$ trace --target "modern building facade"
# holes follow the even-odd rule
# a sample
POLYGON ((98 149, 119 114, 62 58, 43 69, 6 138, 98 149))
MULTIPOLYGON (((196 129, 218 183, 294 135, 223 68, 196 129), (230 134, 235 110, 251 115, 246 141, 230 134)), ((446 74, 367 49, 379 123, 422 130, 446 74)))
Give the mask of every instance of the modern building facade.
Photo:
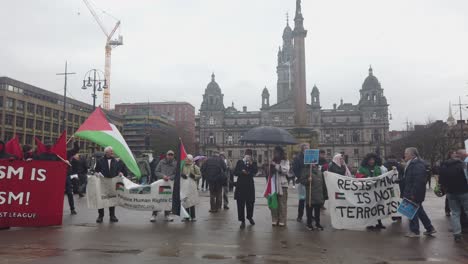
MULTIPOLYGON (((0 138, 7 141, 17 135, 21 144, 26 144, 35 145, 34 136, 43 141, 56 140, 65 128, 69 137, 73 134, 86 119, 93 110, 92 105, 87 104, 67 97, 66 118, 66 124, 63 123, 64 111, 63 113, 64 96, 6 77, 0 77, 0 138)), ((122 128, 122 121, 121 116, 111 111, 105 111, 109 119, 120 129, 122 128)), ((83 152, 92 152, 99 148, 93 143, 83 140, 79 141, 83 152)))
MULTIPOLYGON (((298 129, 307 131, 309 143, 314 147, 324 149, 330 159, 336 153, 343 152, 348 160, 349 166, 356 167, 367 153, 376 152, 382 155, 386 154, 389 142, 388 134, 389 130, 388 104, 382 87, 371 66, 359 92, 360 98, 358 104, 346 103, 342 100, 339 104, 334 104, 332 109, 323 109, 320 100, 320 91, 315 84, 307 97, 306 86, 305 39, 307 34, 303 24, 304 19, 300 0, 297 0, 294 30, 287 24, 283 32, 283 43, 278 52, 276 104, 270 104, 270 92, 266 87, 259 93, 260 111, 248 111, 245 107, 241 110, 235 109, 234 102, 230 107, 225 107, 223 93, 213 74, 205 90, 197 121, 197 139, 199 153, 210 155, 215 151, 224 151, 232 159, 237 159, 243 156, 244 146, 238 142, 249 129, 258 126, 275 126, 284 128, 293 132, 298 129)), ((260 147, 254 150, 254 155, 260 163, 267 157, 266 149, 260 147)))
POLYGON ((195 108, 191 104, 184 102, 149 102, 145 103, 133 103, 115 104, 115 110, 116 112, 123 115, 132 115, 136 114, 147 115, 148 111, 153 115, 173 122, 177 131, 178 136, 181 137, 186 148, 191 153, 193 153, 195 146, 194 147, 195 137, 195 108))

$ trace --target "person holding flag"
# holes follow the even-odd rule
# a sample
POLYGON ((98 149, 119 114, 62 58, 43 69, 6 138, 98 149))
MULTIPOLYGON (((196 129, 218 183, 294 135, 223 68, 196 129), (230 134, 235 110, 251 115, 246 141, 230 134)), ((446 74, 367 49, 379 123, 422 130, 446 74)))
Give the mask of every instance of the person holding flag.
POLYGON ((180 184, 184 186, 185 194, 181 197, 183 201, 182 204, 188 212, 188 216, 182 220, 186 222, 190 221, 194 222, 196 221, 195 206, 199 203, 199 199, 197 187, 197 180, 201 178, 200 168, 194 163, 192 155, 188 154, 184 161, 181 165, 180 184))

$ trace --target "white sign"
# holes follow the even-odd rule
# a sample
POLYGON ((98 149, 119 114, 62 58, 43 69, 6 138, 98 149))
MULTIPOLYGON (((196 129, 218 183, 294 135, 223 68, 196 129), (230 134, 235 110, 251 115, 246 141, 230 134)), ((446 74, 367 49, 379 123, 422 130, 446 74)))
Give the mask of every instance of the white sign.
POLYGON ((332 226, 336 229, 358 229, 377 224, 377 220, 383 219, 391 216, 395 214, 400 203, 400 192, 398 182, 398 173, 395 169, 378 177, 360 179, 348 177, 329 172, 325 172, 325 176, 329 199, 329 204, 332 226))
POLYGON ((155 182, 150 185, 139 185, 132 182, 125 177, 121 176, 113 178, 106 178, 99 176, 88 176, 87 195, 88 208, 94 209, 107 208, 113 206, 120 206, 131 210, 146 211, 171 211, 172 207, 172 198, 173 182, 161 180, 155 182))

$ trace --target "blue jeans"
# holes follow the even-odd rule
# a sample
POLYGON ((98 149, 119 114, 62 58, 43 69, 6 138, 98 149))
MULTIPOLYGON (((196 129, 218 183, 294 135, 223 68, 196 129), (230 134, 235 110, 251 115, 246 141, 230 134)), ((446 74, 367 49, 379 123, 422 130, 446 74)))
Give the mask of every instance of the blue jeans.
POLYGON ((418 205, 421 207, 418 210, 416 214, 412 220, 410 220, 410 231, 416 234, 418 234, 420 233, 419 226, 419 219, 422 222, 426 230, 428 231, 433 229, 433 227, 429 218, 423 208, 422 203, 418 205))
POLYGON ((466 214, 468 215, 468 193, 463 193, 465 194, 447 194, 447 197, 452 214, 451 215, 451 223, 454 235, 458 235, 462 233, 462 229, 460 220, 461 212, 461 208, 463 208, 464 209, 466 214))

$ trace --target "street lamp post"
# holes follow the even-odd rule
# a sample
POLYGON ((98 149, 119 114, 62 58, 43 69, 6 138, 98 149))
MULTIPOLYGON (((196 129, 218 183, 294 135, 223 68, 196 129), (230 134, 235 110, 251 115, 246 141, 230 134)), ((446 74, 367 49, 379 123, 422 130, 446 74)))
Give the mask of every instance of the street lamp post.
POLYGON ((105 78, 105 74, 101 70, 95 69, 91 69, 86 73, 84 78, 83 80, 83 84, 82 89, 85 90, 92 87, 93 88, 93 92, 91 95, 93 99, 93 110, 95 109, 96 105, 97 92, 102 92, 103 90, 108 88, 107 84, 107 80, 105 78))

